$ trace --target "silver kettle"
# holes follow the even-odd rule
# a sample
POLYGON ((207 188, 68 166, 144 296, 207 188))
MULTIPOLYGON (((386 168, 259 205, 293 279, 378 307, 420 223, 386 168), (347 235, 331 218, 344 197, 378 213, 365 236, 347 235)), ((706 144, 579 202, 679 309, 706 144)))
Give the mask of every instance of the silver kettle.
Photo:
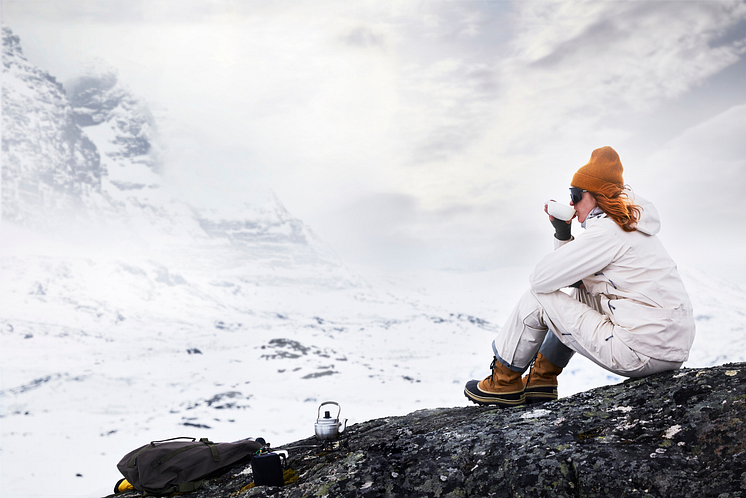
POLYGON ((317 420, 314 426, 316 437, 321 440, 333 440, 338 438, 339 434, 343 433, 346 427, 347 419, 340 423, 339 416, 341 412, 341 408, 337 402, 333 401, 326 401, 319 406, 317 420), (323 417, 321 417, 321 409, 326 405, 336 405, 338 409, 337 417, 332 419, 330 411, 326 410, 323 417))

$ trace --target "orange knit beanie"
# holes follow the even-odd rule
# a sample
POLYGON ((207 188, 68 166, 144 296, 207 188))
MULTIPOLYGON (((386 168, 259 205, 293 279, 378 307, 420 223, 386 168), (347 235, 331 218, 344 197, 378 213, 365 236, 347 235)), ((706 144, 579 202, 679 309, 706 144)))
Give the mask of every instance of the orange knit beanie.
POLYGON ((617 152, 609 146, 605 146, 594 150, 588 163, 578 169, 572 179, 571 186, 592 192, 599 192, 603 186, 611 184, 618 188, 620 191, 624 189, 623 172, 623 167, 617 152))

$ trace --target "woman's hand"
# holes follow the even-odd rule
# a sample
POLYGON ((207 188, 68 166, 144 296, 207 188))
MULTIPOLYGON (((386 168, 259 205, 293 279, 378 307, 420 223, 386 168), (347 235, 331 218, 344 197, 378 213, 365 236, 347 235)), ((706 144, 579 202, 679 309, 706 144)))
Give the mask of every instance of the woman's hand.
POLYGON ((557 219, 553 216, 548 213, 547 208, 548 204, 544 204, 544 210, 546 214, 548 214, 550 222, 551 222, 555 230, 555 238, 561 241, 571 240, 571 227, 572 219, 567 221, 557 219))

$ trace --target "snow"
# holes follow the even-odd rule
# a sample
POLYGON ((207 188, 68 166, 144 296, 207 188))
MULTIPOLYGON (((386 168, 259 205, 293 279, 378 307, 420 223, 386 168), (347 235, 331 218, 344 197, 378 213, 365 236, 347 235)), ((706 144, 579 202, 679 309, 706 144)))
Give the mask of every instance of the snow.
MULTIPOLYGON (((103 497, 120 477, 115 466, 121 456, 147 441, 179 436, 208 437, 219 442, 262 436, 276 446, 311 436, 319 403, 336 399, 350 424, 374 418, 405 414, 420 408, 469 405, 462 393, 464 381, 489 374, 491 340, 525 285, 529 267, 473 274, 446 272, 382 272, 360 267, 349 271, 359 276, 358 285, 333 286, 321 278, 314 283, 312 267, 306 276, 253 279, 251 272, 266 271, 261 266, 208 264, 210 248, 203 248, 202 267, 160 254, 98 254, 50 244, 59 254, 53 258, 48 251, 5 251, 2 255, 2 315, 0 322, 2 377, 0 400, 2 496, 48 496, 51 488, 57 496, 103 497)), ((688 366, 704 366, 745 360, 746 336, 743 325, 746 295, 737 287, 688 269, 682 271, 695 305, 698 333, 688 366)), ((577 355, 560 378, 560 397, 621 380, 577 355)), ((24 234, 6 226, 17 238, 24 234)))

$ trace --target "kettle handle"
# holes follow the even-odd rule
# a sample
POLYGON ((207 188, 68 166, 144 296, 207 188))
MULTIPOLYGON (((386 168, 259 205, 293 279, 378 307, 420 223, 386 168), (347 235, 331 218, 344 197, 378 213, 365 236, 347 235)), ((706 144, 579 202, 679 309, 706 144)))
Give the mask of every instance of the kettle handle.
POLYGON ((338 408, 338 413, 336 418, 338 419, 341 412, 341 408, 339 404, 337 402, 333 401, 326 401, 321 404, 318 409, 317 418, 321 418, 320 416, 321 408, 326 405, 336 405, 338 408))

